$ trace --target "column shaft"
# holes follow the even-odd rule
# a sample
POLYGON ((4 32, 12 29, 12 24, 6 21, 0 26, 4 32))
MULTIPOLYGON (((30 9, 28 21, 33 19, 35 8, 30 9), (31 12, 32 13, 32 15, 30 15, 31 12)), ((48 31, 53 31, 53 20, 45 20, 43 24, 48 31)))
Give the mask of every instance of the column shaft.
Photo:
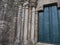
POLYGON ((22 8, 21 4, 19 7, 17 20, 17 28, 16 39, 16 43, 15 41, 16 45, 18 45, 20 43, 20 39, 21 31, 21 17, 22 13, 21 15, 22 8))
POLYGON ((34 31, 35 29, 34 28, 35 24, 34 26, 35 21, 34 23, 35 19, 35 7, 33 7, 32 10, 32 20, 31 31, 31 40, 33 45, 34 43, 34 31))
POLYGON ((22 12, 22 18, 21 29, 21 45, 23 45, 24 33, 24 20, 25 16, 24 18, 25 12, 25 7, 23 5, 22 9, 23 7, 22 12))
POLYGON ((24 27, 24 45, 27 45, 27 31, 28 25, 27 27, 28 21, 28 6, 26 6, 25 9, 25 16, 24 27))

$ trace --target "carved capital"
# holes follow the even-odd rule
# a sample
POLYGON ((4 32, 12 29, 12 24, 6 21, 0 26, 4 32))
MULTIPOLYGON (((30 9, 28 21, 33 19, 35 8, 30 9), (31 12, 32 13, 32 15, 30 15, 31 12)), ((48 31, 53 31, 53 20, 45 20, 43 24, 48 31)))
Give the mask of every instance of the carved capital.
POLYGON ((50 4, 57 3, 57 6, 60 7, 60 0, 38 0, 37 2, 37 6, 36 10, 39 11, 39 10, 43 10, 43 6, 46 5, 50 4))
POLYGON ((23 4, 23 6, 28 6, 29 2, 27 1, 26 0, 23 4))
POLYGON ((34 7, 36 7, 36 3, 35 2, 31 2, 30 1, 29 6, 34 7))

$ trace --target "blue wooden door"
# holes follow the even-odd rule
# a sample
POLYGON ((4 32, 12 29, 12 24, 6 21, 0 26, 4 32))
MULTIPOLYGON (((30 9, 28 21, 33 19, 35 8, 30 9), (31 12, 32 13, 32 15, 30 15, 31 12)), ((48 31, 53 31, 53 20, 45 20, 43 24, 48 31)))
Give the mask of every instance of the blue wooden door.
POLYGON ((56 5, 52 5, 54 6, 48 6, 44 7, 44 11, 43 12, 39 12, 39 24, 38 37, 38 41, 40 42, 53 43, 60 43, 60 9, 58 9, 56 5))

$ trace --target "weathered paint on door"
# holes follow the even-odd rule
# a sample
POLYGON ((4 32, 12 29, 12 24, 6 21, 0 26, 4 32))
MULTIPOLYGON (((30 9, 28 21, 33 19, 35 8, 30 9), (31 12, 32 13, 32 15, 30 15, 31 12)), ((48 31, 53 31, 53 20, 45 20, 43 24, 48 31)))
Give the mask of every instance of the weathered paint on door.
POLYGON ((50 43, 59 43, 60 41, 60 9, 58 9, 56 5, 50 5, 52 6, 48 6, 44 7, 44 11, 43 12, 39 12, 39 25, 38 36, 38 40, 39 42, 50 43))

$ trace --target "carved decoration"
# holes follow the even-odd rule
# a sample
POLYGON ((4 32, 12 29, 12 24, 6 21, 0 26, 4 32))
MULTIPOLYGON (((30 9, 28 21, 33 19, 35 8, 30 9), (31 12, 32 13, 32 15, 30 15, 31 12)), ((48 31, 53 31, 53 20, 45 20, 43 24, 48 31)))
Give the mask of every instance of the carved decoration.
POLYGON ((60 0, 38 0, 37 2, 37 6, 36 11, 43 10, 43 6, 48 4, 57 3, 57 6, 60 7, 60 0))

